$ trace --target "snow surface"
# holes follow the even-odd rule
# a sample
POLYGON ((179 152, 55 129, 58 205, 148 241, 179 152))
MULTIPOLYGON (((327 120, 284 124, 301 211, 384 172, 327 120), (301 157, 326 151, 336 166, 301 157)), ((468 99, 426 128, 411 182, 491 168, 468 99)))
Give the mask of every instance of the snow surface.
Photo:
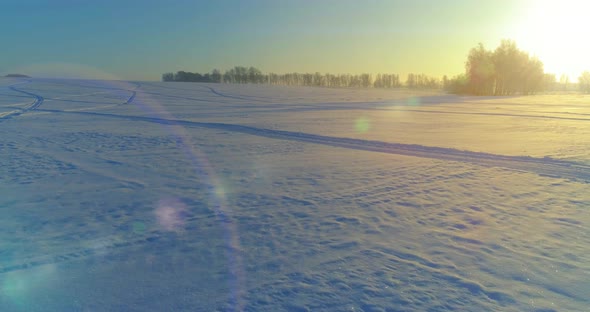
POLYGON ((578 95, 548 95, 524 97, 476 98, 421 92, 241 85, 74 80, 4 79, 0 79, 0 241, 0 311, 533 311, 587 311, 590 301, 590 97, 578 95))

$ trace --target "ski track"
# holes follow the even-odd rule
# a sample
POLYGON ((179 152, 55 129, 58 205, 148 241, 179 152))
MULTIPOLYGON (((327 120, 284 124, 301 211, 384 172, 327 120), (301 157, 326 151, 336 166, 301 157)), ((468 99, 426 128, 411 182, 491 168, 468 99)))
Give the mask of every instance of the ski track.
POLYGON ((64 113, 106 117, 137 121, 150 122, 169 125, 176 125, 223 130, 276 139, 295 141, 350 149, 433 159, 439 160, 464 162, 489 167, 499 167, 534 173, 542 176, 562 178, 586 182, 590 182, 590 166, 578 163, 557 160, 550 158, 537 158, 526 156, 510 156, 460 150, 449 148, 386 142, 339 137, 333 137, 307 133, 276 130, 233 124, 197 122, 182 120, 175 120, 151 117, 133 116, 91 112, 71 112, 58 110, 42 109, 38 111, 57 113, 64 113))

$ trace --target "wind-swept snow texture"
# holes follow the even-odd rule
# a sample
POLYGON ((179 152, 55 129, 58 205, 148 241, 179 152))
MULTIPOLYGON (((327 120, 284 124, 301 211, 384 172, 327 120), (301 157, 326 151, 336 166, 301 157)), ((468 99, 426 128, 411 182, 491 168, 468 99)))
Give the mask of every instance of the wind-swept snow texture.
POLYGON ((390 90, 365 90, 242 85, 2 78, 0 84, 0 311, 588 311, 590 298, 590 96, 550 95, 525 97, 481 98, 390 90))

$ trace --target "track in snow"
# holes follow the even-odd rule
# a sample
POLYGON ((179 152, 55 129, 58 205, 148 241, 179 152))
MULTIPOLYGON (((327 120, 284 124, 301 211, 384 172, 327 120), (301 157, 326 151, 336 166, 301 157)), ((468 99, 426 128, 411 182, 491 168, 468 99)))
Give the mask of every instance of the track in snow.
POLYGON ((540 115, 520 114, 499 113, 483 112, 468 112, 446 111, 426 110, 404 109, 383 109, 389 111, 408 111, 420 113, 446 114, 467 115, 477 115, 490 116, 513 117, 529 118, 550 119, 566 120, 585 121, 590 121, 590 118, 565 117, 555 116, 540 115))
POLYGON ((8 87, 10 90, 24 94, 29 97, 33 97, 34 101, 28 106, 24 108, 18 108, 14 110, 1 114, 0 115, 0 120, 7 119, 20 115, 29 111, 34 110, 41 106, 43 103, 44 99, 42 96, 26 91, 16 88, 15 85, 32 82, 30 80, 25 82, 12 85, 8 87))
POLYGON ((77 82, 71 83, 73 82, 48 79, 43 79, 39 82, 45 83, 61 85, 96 89, 109 90, 114 92, 117 91, 122 91, 131 92, 131 94, 126 101, 121 104, 128 104, 132 102, 135 98, 137 94, 137 89, 141 88, 142 84, 137 82, 132 83, 136 86, 133 88, 123 88, 108 86, 90 85, 77 82))
MULTIPOLYGON (((15 87, 17 85, 29 83, 33 82, 31 79, 26 81, 15 84, 8 86, 8 89, 25 95, 16 95, 15 97, 24 97, 29 98, 33 97, 35 100, 28 106, 24 108, 15 108, 14 110, 0 114, 0 121, 12 118, 21 115, 30 111, 38 109, 44 102, 45 98, 40 95, 27 91, 22 90, 15 87)), ((93 88, 110 90, 114 92, 117 91, 126 91, 131 92, 130 96, 122 103, 118 105, 124 105, 132 103, 135 99, 137 94, 137 89, 141 87, 141 84, 137 83, 135 89, 125 89, 110 87, 93 86, 81 85, 76 85, 79 86, 93 88)), ((81 100, 70 100, 53 98, 49 98, 46 100, 55 100, 67 102, 96 103, 96 102, 85 101, 81 100)), ((56 84, 60 84, 69 85, 64 83, 54 83, 56 84)))
POLYGON ((265 100, 255 99, 254 97, 248 96, 238 96, 230 95, 218 92, 218 91, 213 88, 206 86, 202 86, 202 87, 209 89, 211 93, 212 93, 221 97, 236 99, 241 100, 249 101, 253 101, 267 103, 272 103, 270 102, 265 100))
POLYGON ((137 121, 151 122, 168 125, 178 125, 188 127, 196 127, 223 130, 276 139, 303 142, 356 150, 377 152, 400 155, 450 161, 466 162, 488 167, 499 167, 534 173, 544 176, 563 178, 586 182, 590 182, 590 166, 578 163, 557 160, 550 158, 539 158, 524 156, 507 156, 480 152, 466 151, 448 148, 367 140, 339 137, 335 137, 306 133, 261 128, 232 124, 198 122, 148 117, 121 115, 92 112, 71 112, 56 110, 43 109, 39 111, 97 116, 137 121))

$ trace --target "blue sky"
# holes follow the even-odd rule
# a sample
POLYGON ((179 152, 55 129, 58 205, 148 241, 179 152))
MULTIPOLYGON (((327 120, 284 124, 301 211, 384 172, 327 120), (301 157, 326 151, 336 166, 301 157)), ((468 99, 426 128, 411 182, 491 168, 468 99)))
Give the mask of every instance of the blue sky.
POLYGON ((205 72, 217 68, 224 70, 236 65, 255 66, 266 72, 314 71, 338 73, 385 72, 405 74, 409 72, 423 73, 440 76, 444 74, 452 75, 462 72, 466 53, 480 41, 493 49, 502 38, 511 38, 516 22, 529 9, 530 1, 486 0, 476 1, 458 0, 440 1, 436 0, 394 1, 309 0, 291 1, 279 0, 241 1, 229 0, 207 1, 169 0, 117 1, 109 0, 93 1, 57 0, 47 1, 5 0, 0 11, 2 47, 3 52, 0 61, 0 73, 19 71, 47 75, 103 76, 121 79, 158 80, 163 72, 182 70, 205 72))

